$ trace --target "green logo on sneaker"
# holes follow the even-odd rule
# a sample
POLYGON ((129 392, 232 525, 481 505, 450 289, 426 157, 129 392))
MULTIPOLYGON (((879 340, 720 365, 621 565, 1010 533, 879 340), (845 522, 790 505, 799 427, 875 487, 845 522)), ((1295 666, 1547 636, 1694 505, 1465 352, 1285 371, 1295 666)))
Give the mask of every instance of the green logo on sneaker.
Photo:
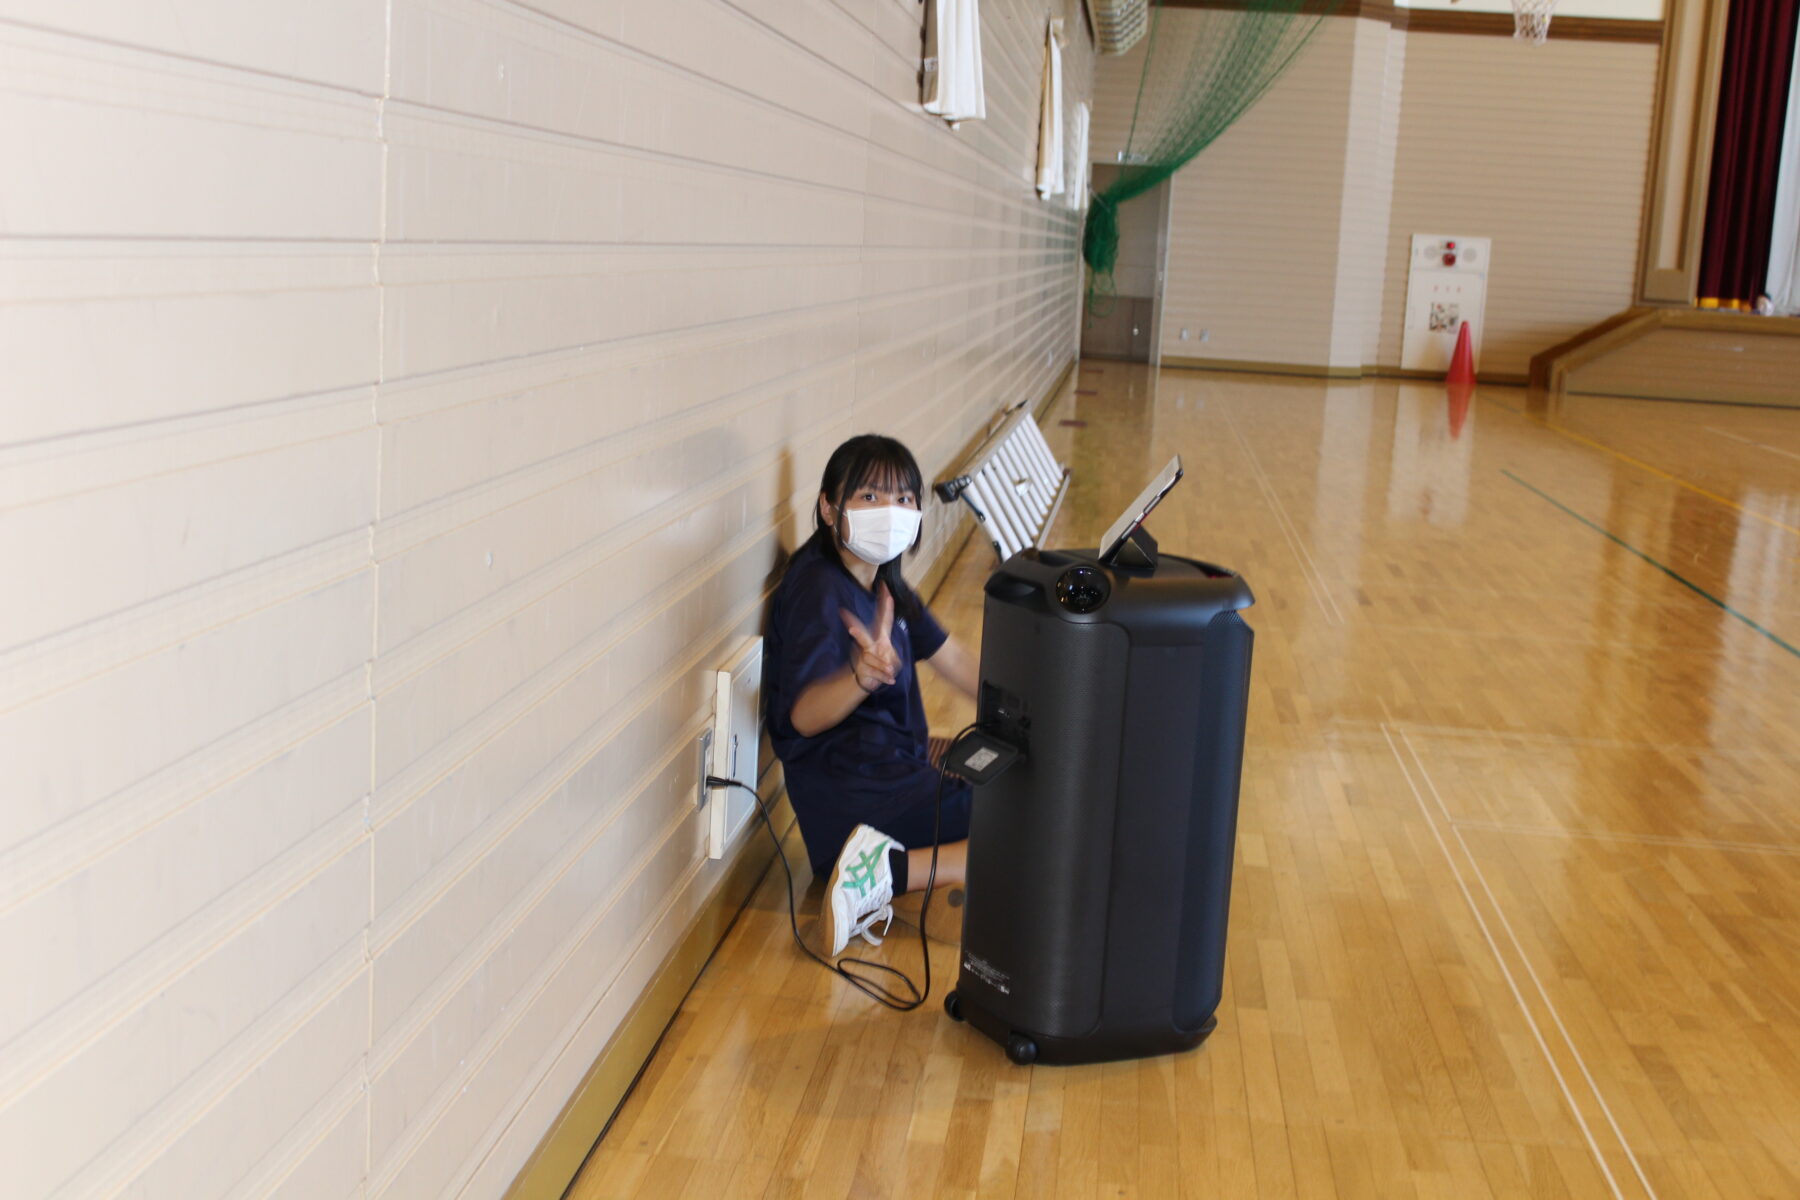
POLYGON ((850 866, 842 886, 846 889, 859 893, 865 893, 873 887, 875 871, 886 851, 887 843, 883 842, 880 846, 863 853, 850 866))

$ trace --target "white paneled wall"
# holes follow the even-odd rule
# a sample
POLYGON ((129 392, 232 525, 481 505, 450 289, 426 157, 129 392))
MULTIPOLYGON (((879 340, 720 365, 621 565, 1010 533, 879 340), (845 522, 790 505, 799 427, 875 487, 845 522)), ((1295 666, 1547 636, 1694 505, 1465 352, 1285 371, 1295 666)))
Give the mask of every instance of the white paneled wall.
POLYGON ((1557 39, 1553 23, 1550 41, 1534 48, 1503 39, 1416 32, 1407 34, 1405 99, 1399 132, 1381 348, 1383 362, 1398 362, 1404 312, 1405 267, 1412 233, 1450 231, 1493 237, 1481 370, 1525 375, 1531 356, 1633 305, 1660 49, 1656 45, 1557 39))
MULTIPOLYGON (((1231 127, 1172 179, 1170 237, 1162 323, 1163 353, 1275 363, 1325 363, 1332 352, 1335 285, 1344 178, 1351 148, 1346 136, 1357 20, 1326 19, 1285 73, 1231 127), (1179 330, 1209 330, 1210 342, 1180 341, 1179 330)), ((1163 18, 1203 19, 1204 14, 1174 10, 1163 18)))
MULTIPOLYGON (((692 804, 693 739, 706 711, 703 669, 758 625, 778 554, 804 534, 814 480, 838 440, 874 428, 900 435, 938 473, 1002 405, 1042 394, 1074 354, 1079 217, 1032 189, 1044 20, 1083 29, 1075 0, 986 0, 988 120, 953 131, 916 108, 921 6, 911 0, 298 0, 0 0, 0 527, 0 1086, 0 1192, 15 1197, 494 1196, 503 1190, 717 881, 692 804)), ((1092 67, 1081 35, 1064 61, 1071 100, 1087 97, 1092 67)), ((943 548, 951 522, 932 519, 923 562, 943 548)))
MULTIPOLYGON (((1539 48, 1502 36, 1403 31, 1385 17, 1327 18, 1285 74, 1214 143, 1174 176, 1162 343, 1166 356, 1307 369, 1398 368, 1411 234, 1446 231, 1494 238, 1484 338, 1482 373, 1522 376, 1536 353, 1633 304, 1658 50, 1654 44, 1558 38, 1539 48)), ((1109 161, 1123 145, 1147 42, 1130 54, 1098 62, 1093 144, 1096 160, 1109 161)), ((1207 21, 1203 12, 1170 8, 1161 21, 1207 21)))

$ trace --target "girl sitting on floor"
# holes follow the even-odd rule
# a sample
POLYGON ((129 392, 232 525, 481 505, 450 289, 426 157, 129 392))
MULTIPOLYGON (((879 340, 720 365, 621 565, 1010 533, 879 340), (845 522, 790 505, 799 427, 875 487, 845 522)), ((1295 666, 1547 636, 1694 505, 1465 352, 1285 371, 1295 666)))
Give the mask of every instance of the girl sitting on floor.
MULTIPOLYGON (((894 438, 863 434, 838 446, 825 467, 815 511, 815 533, 793 554, 774 596, 766 646, 764 688, 772 746, 783 764, 788 792, 815 875, 830 875, 822 909, 828 954, 838 955, 854 935, 878 945, 870 926, 892 920, 892 897, 926 887, 941 776, 928 755, 928 733, 915 663, 926 661, 945 679, 972 698, 979 667, 973 654, 946 633, 902 577, 900 556, 918 543, 922 477, 913 455, 894 438)), ((970 811, 970 786, 953 777, 943 782, 937 884, 960 884, 964 878, 970 811)))

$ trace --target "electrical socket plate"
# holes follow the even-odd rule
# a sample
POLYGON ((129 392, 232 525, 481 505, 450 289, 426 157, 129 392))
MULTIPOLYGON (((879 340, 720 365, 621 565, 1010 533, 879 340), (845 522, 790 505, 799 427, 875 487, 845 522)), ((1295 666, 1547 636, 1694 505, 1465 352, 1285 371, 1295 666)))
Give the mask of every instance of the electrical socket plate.
POLYGON ((696 787, 697 791, 696 808, 704 809, 709 799, 711 790, 706 783, 706 779, 711 770, 712 760, 712 749, 715 738, 715 730, 710 726, 696 738, 697 756, 697 766, 696 787))
MULTIPOLYGON (((753 789, 758 787, 761 731, 762 637, 746 638, 727 660, 724 669, 715 672, 713 735, 710 772, 717 777, 734 779, 753 789)), ((721 859, 729 845, 736 840, 755 813, 755 798, 738 788, 719 788, 714 795, 709 820, 709 858, 721 859)))

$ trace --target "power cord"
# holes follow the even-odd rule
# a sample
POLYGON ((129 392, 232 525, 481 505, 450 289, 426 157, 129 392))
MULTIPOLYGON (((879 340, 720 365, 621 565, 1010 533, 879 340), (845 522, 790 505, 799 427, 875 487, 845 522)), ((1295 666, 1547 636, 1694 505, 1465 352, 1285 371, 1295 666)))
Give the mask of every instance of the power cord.
POLYGON ((897 1012, 913 1011, 923 1005, 929 997, 931 988, 931 958, 925 932, 931 898, 937 872, 943 795, 949 773, 948 766, 953 748, 978 725, 973 723, 960 730, 951 740, 939 765, 939 779, 935 803, 930 866, 919 918, 919 941, 924 962, 923 991, 908 976, 893 966, 845 956, 835 962, 819 954, 805 943, 799 932, 793 873, 762 797, 753 787, 736 779, 707 775, 704 782, 709 789, 738 787, 752 796, 763 825, 769 834, 786 877, 790 927, 795 943, 808 957, 839 976, 877 1002, 897 1012), (873 978, 848 969, 847 964, 893 975, 906 988, 906 994, 899 994, 873 978))

